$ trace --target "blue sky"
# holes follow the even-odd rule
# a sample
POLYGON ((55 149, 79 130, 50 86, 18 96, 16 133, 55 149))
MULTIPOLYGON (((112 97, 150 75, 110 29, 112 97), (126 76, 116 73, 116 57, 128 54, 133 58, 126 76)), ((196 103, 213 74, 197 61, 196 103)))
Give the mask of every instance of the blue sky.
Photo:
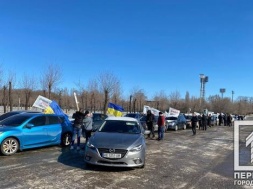
POLYGON ((64 78, 61 87, 76 88, 75 82, 79 80, 85 84, 102 72, 112 72, 122 82, 123 96, 127 97, 134 88, 143 89, 149 98, 162 91, 169 95, 177 90, 183 98, 187 91, 193 96, 200 97, 200 83, 199 74, 204 74, 209 77, 209 81, 206 85, 206 96, 219 94, 220 87, 226 89, 225 97, 231 97, 232 89, 235 93, 234 100, 239 96, 253 97, 252 83, 253 79, 253 0, 125 0, 78 0, 74 1, 56 0, 14 0, 10 1, 2 0, 0 4, 0 62, 5 72, 13 71, 19 79, 26 73, 37 76, 51 63, 61 66, 64 78))

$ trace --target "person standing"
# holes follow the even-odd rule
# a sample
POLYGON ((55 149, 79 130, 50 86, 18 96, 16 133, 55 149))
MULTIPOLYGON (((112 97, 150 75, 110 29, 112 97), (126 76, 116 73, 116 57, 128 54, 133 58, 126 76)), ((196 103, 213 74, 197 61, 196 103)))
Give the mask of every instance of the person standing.
POLYGON ((219 122, 219 126, 221 126, 223 117, 222 116, 221 112, 218 117, 219 122))
POLYGON ((200 114, 196 117, 198 118, 199 130, 201 129, 202 125, 202 116, 200 114))
POLYGON ((232 124, 232 115, 231 114, 227 114, 227 125, 230 127, 232 124))
POLYGON ((196 135, 196 127, 198 122, 198 118, 195 113, 194 113, 191 119, 191 122, 193 135, 196 135))
POLYGON ((201 117, 202 121, 202 129, 205 130, 207 129, 207 116, 204 114, 202 114, 202 119, 201 117))
POLYGON ((224 126, 227 126, 227 114, 225 113, 223 117, 224 122, 224 126))
POLYGON ((155 136, 153 123, 155 118, 154 117, 154 116, 151 112, 151 110, 147 110, 147 115, 146 122, 148 129, 149 131, 150 129, 150 133, 149 135, 148 133, 148 138, 150 138, 150 134, 153 134, 152 135, 153 139, 155 136))
POLYGON ((165 126, 165 117, 164 117, 162 112, 159 112, 159 115, 157 123, 158 125, 158 136, 157 140, 163 140, 164 136, 165 126))
POLYGON ((73 133, 71 145, 70 149, 74 149, 74 146, 76 138, 77 138, 77 150, 80 150, 80 139, 82 131, 82 127, 83 121, 85 114, 83 113, 83 109, 79 109, 81 110, 75 112, 72 116, 73 119, 74 117, 73 132, 73 133))
POLYGON ((83 120, 83 127, 85 134, 86 142, 86 144, 91 136, 92 130, 93 121, 92 117, 92 113, 90 113, 87 109, 85 112, 85 118, 83 120))

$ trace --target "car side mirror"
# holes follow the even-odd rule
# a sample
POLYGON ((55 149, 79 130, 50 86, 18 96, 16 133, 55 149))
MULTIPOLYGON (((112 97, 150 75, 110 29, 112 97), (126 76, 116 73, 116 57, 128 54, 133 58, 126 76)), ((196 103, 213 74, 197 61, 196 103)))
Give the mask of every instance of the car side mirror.
POLYGON ((26 128, 32 129, 30 128, 34 127, 34 124, 29 123, 26 125, 26 128))

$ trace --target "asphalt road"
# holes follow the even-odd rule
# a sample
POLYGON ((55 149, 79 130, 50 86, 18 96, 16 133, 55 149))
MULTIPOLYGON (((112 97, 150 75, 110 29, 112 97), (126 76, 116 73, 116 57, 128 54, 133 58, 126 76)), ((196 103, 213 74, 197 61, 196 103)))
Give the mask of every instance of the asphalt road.
POLYGON ((233 127, 215 126, 204 131, 197 129, 197 135, 193 137, 191 129, 175 131, 170 131, 165 133, 165 139, 161 141, 146 139, 147 147, 146 166, 142 169, 130 169, 99 167, 86 167, 83 158, 83 151, 76 151, 56 146, 23 151, 9 157, 4 156, 0 156, 0 188, 30 188, 34 189, 39 188, 50 188, 54 189, 61 188, 68 188, 73 189, 78 188, 93 189, 108 188, 106 189, 117 188, 143 188, 148 189, 167 188, 171 189, 190 188, 208 189, 209 188, 240 188, 234 186, 233 153, 233 127))

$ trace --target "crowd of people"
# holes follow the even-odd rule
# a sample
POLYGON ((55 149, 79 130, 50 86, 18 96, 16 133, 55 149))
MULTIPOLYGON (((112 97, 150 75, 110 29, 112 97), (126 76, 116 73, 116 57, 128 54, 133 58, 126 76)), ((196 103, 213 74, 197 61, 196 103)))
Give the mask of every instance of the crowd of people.
POLYGON ((233 120, 233 118, 231 114, 224 114, 220 113, 218 117, 218 122, 216 123, 216 118, 212 118, 212 116, 211 114, 205 115, 207 114, 198 115, 197 117, 196 113, 194 113, 191 119, 191 123, 193 135, 196 135, 196 128, 199 127, 199 130, 207 130, 207 127, 211 127, 215 125, 215 124, 219 125, 220 127, 221 125, 228 126, 232 126, 233 120))

